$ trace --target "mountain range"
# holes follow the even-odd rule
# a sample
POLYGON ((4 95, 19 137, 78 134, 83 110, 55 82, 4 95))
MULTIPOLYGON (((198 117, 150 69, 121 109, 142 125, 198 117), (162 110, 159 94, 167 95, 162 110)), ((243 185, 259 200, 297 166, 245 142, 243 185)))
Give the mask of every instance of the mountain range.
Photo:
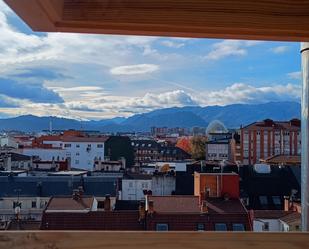
POLYGON ((242 125, 246 125, 250 123, 268 118, 280 121, 285 120, 289 120, 293 118, 300 118, 300 112, 301 108, 299 103, 295 102, 270 102, 262 104, 235 104, 223 106, 210 106, 204 107, 196 106, 178 107, 159 109, 146 113, 134 115, 128 118, 118 117, 110 119, 105 119, 97 121, 92 120, 88 121, 80 121, 72 119, 53 117, 39 117, 31 115, 26 115, 10 118, 0 119, 0 130, 17 130, 27 132, 36 132, 49 129, 50 121, 54 130, 76 129, 95 130, 106 132, 112 132, 149 131, 151 126, 164 127, 184 127, 191 128, 195 126, 206 127, 212 120, 218 120, 225 124, 227 128, 238 128, 242 125))

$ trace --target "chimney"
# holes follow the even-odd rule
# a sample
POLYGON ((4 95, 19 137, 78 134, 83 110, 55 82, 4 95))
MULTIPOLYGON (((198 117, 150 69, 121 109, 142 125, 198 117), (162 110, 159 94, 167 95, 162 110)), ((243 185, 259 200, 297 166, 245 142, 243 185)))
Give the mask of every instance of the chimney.
POLYGON ((77 201, 80 200, 79 190, 78 189, 74 189, 73 192, 72 196, 73 200, 77 201))
POLYGON ((152 215, 154 212, 154 202, 151 200, 149 200, 148 203, 148 211, 147 209, 148 213, 148 214, 152 215))
POLYGON ((12 170, 11 155, 12 154, 8 154, 7 161, 7 171, 11 171, 12 170))
POLYGON ((139 207, 139 222, 143 221, 144 219, 145 221, 145 202, 143 201, 141 201, 139 207))
POLYGON ((290 211, 292 207, 293 203, 289 197, 287 196, 285 196, 284 199, 284 211, 290 211))
POLYGON ((104 204, 104 210, 106 211, 110 211, 111 209, 111 204, 110 195, 106 195, 105 197, 104 204))
POLYGON ((201 207, 201 213, 208 213, 208 209, 207 202, 205 201, 203 201, 201 207))
POLYGON ((84 191, 82 186, 79 186, 78 188, 78 192, 80 199, 82 199, 84 191))

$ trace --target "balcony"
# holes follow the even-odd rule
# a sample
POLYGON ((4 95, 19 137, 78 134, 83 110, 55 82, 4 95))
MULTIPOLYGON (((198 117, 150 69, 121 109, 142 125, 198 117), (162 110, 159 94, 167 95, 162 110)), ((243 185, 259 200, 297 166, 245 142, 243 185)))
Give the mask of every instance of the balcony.
MULTIPOLYGON (((260 1, 246 0, 214 1, 190 0, 163 0, 141 1, 117 0, 113 1, 59 0, 5 0, 20 17, 34 30, 38 31, 119 34, 150 35, 194 37, 252 39, 297 41, 309 41, 309 1, 292 0, 282 1, 278 0, 260 1)), ((0 232, 0 248, 10 248, 14 249, 25 248, 49 249, 74 248, 102 248, 106 247, 117 248, 211 248, 229 248, 234 249, 250 248, 254 249, 261 248, 268 249, 279 248, 284 249, 309 248, 309 233, 248 233, 180 232, 164 232, 160 233, 148 232, 117 232, 53 231, 49 232, 35 231, 31 232, 0 232)), ((303 123, 306 130, 302 129, 304 140, 308 141, 308 127, 306 128, 308 116, 307 104, 309 91, 306 84, 304 84, 303 105, 303 123)), ((307 173, 308 161, 307 156, 303 161, 303 172, 307 173)), ((305 178, 303 190, 307 199, 308 184, 305 178)), ((307 144, 303 144, 303 152, 307 152, 307 144)))
POLYGON ((117 232, 79 231, 75 232, 69 231, 54 231, 52 232, 2 232, 0 235, 0 248, 25 249, 31 248, 42 249, 76 249, 117 248, 158 248, 162 249, 169 248, 176 248, 180 249, 185 248, 192 248, 219 249, 223 248, 236 249, 250 248, 253 249, 272 249, 276 248, 287 249, 301 249, 309 248, 309 233, 285 233, 284 236, 280 233, 250 233, 246 232, 232 233, 221 232, 217 233, 213 232, 117 232))

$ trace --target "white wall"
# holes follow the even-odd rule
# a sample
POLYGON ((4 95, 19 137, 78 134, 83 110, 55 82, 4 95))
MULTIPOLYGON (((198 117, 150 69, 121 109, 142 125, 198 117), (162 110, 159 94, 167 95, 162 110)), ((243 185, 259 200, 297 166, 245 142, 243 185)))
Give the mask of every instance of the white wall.
POLYGON ((122 182, 122 186, 121 199, 124 200, 143 200, 144 198, 144 196, 143 189, 152 190, 152 180, 129 179, 123 179, 122 182))
POLYGON ((162 196, 171 195, 174 190, 175 192, 176 186, 176 177, 172 176, 162 175, 154 175, 152 178, 152 194, 155 196, 162 196))
POLYGON ((264 232, 263 227, 264 224, 267 223, 269 224, 269 230, 267 231, 273 232, 277 232, 281 231, 280 222, 278 219, 254 219, 253 222, 253 231, 256 232, 264 232))
POLYGON ((37 156, 43 161, 48 161, 57 160, 58 156, 59 156, 59 160, 64 160, 67 158, 65 150, 61 149, 52 149, 34 148, 24 148, 19 150, 20 153, 25 155, 32 156, 37 156))
POLYGON ((103 162, 104 158, 104 143, 102 142, 64 142, 63 144, 63 148, 66 152, 66 156, 71 158, 71 167, 74 167, 86 169, 92 169, 94 165, 95 159, 99 160, 100 157, 103 162), (66 146, 71 145, 70 147, 66 147, 66 146), (91 148, 89 149, 87 151, 87 148, 91 148), (102 147, 97 147, 100 146, 102 147))
POLYGON ((186 171, 186 167, 187 163, 185 162, 156 162, 156 164, 155 162, 156 166, 162 167, 164 165, 168 164, 170 167, 175 169, 175 171, 180 171, 184 172, 186 171))
POLYGON ((229 144, 206 144, 206 159, 209 160, 228 160, 229 158, 229 144))
POLYGON ((25 148, 20 150, 20 153, 31 156, 38 156, 41 160, 48 161, 57 160, 59 155, 59 160, 64 160, 68 159, 70 163, 70 167, 73 167, 87 169, 93 169, 95 159, 101 158, 102 162, 104 159, 104 142, 73 142, 51 141, 44 141, 44 144, 52 144, 53 148, 49 149, 37 148, 25 148), (56 149, 60 147, 63 149, 56 149))
POLYGON ((5 146, 10 147, 18 148, 18 145, 14 138, 7 136, 3 136, 5 137, 0 137, 0 146, 3 147, 5 146))
MULTIPOLYGON (((43 211, 50 198, 48 197, 20 197, 18 202, 21 202, 21 206, 20 217, 22 219, 27 219, 31 217, 32 218, 36 220, 41 220, 42 214, 43 211), (36 207, 32 207, 32 202, 36 202, 36 207)), ((16 217, 15 210, 13 206, 14 201, 17 202, 18 197, 3 197, 0 201, 0 221, 8 221, 15 218, 16 217)))

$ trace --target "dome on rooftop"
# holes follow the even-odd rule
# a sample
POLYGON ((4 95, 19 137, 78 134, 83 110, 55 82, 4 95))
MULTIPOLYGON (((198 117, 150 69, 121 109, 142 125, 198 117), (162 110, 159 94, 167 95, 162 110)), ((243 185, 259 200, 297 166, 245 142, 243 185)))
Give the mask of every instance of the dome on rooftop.
POLYGON ((224 124, 220 121, 219 120, 215 120, 211 122, 208 126, 206 130, 207 135, 208 134, 213 133, 227 133, 228 131, 224 124))

